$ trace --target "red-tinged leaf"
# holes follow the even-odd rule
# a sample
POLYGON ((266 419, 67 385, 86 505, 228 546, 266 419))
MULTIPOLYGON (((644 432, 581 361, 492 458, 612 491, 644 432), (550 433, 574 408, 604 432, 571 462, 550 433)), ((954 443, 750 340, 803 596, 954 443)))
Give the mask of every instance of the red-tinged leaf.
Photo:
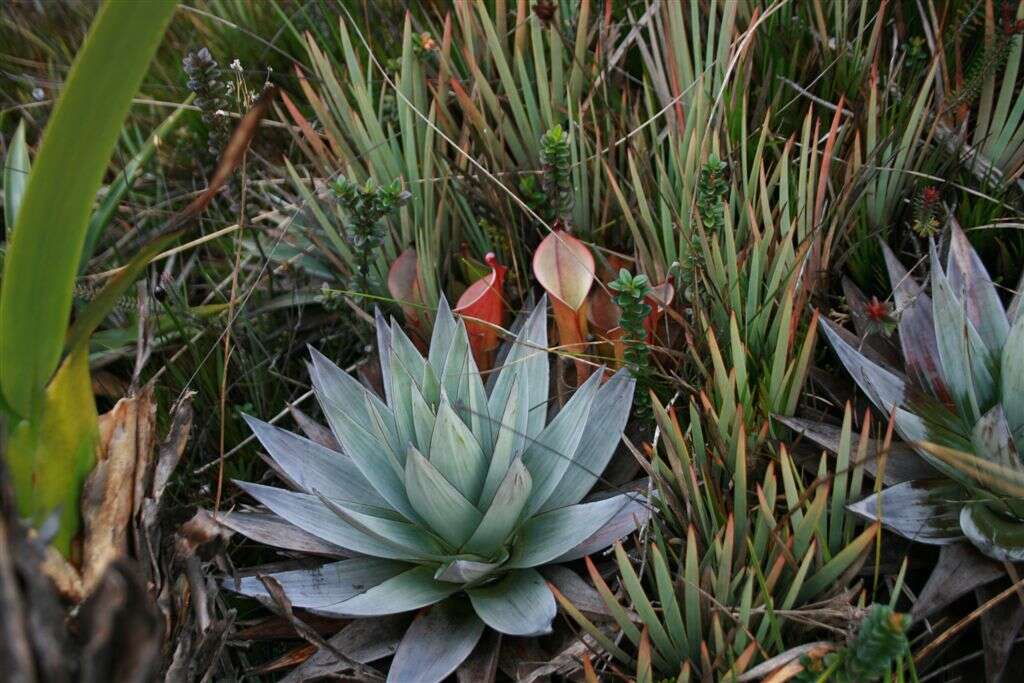
MULTIPOLYGON (((552 310, 559 336, 559 349, 564 352, 575 355, 581 355, 586 352, 587 323, 586 316, 586 307, 582 306, 579 310, 574 310, 557 298, 551 298, 552 310)), ((591 366, 583 360, 576 360, 575 363, 577 383, 581 384, 591 375, 591 366)))
POLYGON ((652 288, 652 290, 646 298, 646 302, 651 306, 652 310, 650 314, 644 319, 644 326, 648 334, 648 343, 653 342, 658 323, 664 314, 665 310, 670 306, 675 294, 674 285, 671 278, 652 288))
MULTIPOLYGON (((594 281, 595 265, 593 257, 587 246, 564 230, 557 230, 548 235, 537 248, 533 257, 533 269, 536 278, 552 298, 552 307, 559 334, 559 346, 564 351, 575 354, 583 354, 586 350, 586 315, 584 309, 589 291, 594 281)), ((584 380, 590 375, 590 367, 585 361, 576 360, 577 383, 584 380)))
POLYGON ((302 114, 283 90, 280 93, 281 98, 289 114, 299 128, 305 138, 319 158, 327 162, 332 161, 320 135, 315 132, 312 126, 309 122, 302 114))
POLYGON ((585 303, 587 295, 594 280, 595 266, 594 258, 586 245, 564 230, 557 230, 548 235, 537 248, 533 257, 533 269, 536 278, 548 293, 574 312, 579 311, 585 303))
POLYGON ((486 263, 491 267, 491 273, 471 284, 459 299, 453 312, 463 316, 474 358, 480 370, 486 370, 491 368, 495 351, 499 343, 498 329, 505 326, 507 315, 507 306, 503 296, 503 285, 507 268, 499 263, 494 253, 488 253, 485 258, 486 263))
POLYGON ((602 355, 615 357, 615 367, 621 366, 624 356, 624 331, 620 326, 621 309, 613 300, 609 293, 603 289, 596 289, 590 294, 587 310, 588 320, 595 333, 604 343, 610 347, 610 354, 607 349, 602 355))
POLYGON ((424 304, 422 292, 420 285, 420 274, 417 254, 414 248, 406 248, 392 264, 389 270, 387 283, 389 292, 401 308, 404 314, 407 326, 413 330, 418 337, 424 338, 423 329, 423 317, 422 313, 424 304))

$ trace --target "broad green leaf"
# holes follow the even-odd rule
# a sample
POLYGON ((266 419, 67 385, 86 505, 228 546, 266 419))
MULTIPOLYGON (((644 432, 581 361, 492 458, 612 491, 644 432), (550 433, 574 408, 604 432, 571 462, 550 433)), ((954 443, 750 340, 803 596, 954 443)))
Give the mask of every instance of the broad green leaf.
POLYGON ((170 0, 146 2, 106 2, 101 6, 70 71, 46 129, 23 198, 6 259, 0 303, 0 386, 8 406, 21 417, 36 416, 45 388, 59 362, 71 307, 73 286, 94 201, 128 109, 177 4, 170 0), (67 150, 74 147, 74 163, 68 163, 67 150))
POLYGON ((992 511, 988 505, 982 502, 976 502, 964 506, 960 511, 959 522, 964 535, 983 553, 987 556, 1001 562, 1017 563, 1024 561, 1024 526, 1018 521, 1011 519, 992 511))
POLYGON ((651 507, 639 494, 627 494, 619 497, 625 499, 626 503, 606 522, 599 529, 569 550, 557 557, 554 561, 560 563, 578 559, 584 556, 601 552, 612 545, 615 541, 626 537, 650 518, 652 511, 651 507))
POLYGON ((467 500, 474 501, 478 500, 487 472, 487 459, 475 436, 455 412, 446 397, 443 397, 439 406, 429 450, 429 461, 467 500))
POLYGON ((962 539, 957 518, 957 506, 950 498, 948 484, 934 480, 905 482, 886 489, 849 506, 848 510, 872 522, 880 521, 887 529, 916 542, 934 545, 942 545, 956 542, 962 539))
POLYGON ((405 483, 410 502, 419 515, 425 520, 430 529, 454 548, 460 547, 473 533, 481 521, 482 515, 418 450, 410 447, 406 458, 405 483))
POLYGON ((509 564, 510 568, 526 568, 539 566, 551 561, 575 547, 600 529, 618 513, 630 505, 632 498, 627 495, 619 495, 592 502, 561 508, 532 517, 521 528, 519 541, 516 549, 518 554, 511 558, 509 564))
POLYGON ((967 318, 963 302, 958 299, 949 281, 941 269, 934 242, 931 247, 933 310, 939 356, 944 378, 963 416, 974 422, 990 407, 995 396, 996 386, 990 370, 990 353, 971 321, 967 318))
POLYGON ((524 464, 530 472, 534 485, 523 515, 531 516, 543 506, 568 469, 583 437, 582 425, 586 425, 603 373, 603 369, 595 373, 577 390, 566 404, 533 442, 528 443, 522 458, 524 464))
POLYGON ((308 493, 318 493, 365 513, 385 517, 396 516, 395 512, 372 486, 348 455, 331 450, 302 437, 251 417, 244 416, 249 427, 289 482, 308 493))
POLYGON ((822 316, 819 323, 843 364, 858 385, 879 409, 886 413, 891 412, 893 408, 903 404, 906 391, 905 382, 895 374, 866 358, 850 345, 826 317, 822 316))
POLYGON ((578 503, 593 487, 606 468, 622 438, 632 405, 635 383, 627 369, 621 369, 599 388, 585 426, 582 437, 573 455, 570 465, 540 510, 545 511, 578 503))
POLYGON ((500 369, 489 395, 489 414, 493 417, 503 415, 510 396, 513 378, 520 373, 526 373, 530 410, 526 437, 533 440, 543 429, 547 418, 549 382, 549 363, 547 355, 547 301, 545 296, 531 311, 512 344, 507 355, 499 364, 500 369))
POLYGON ((436 571, 434 578, 441 581, 463 584, 479 582, 501 567, 501 562, 486 562, 463 559, 459 559, 445 563, 436 571))
POLYGON ((7 443, 7 459, 18 500, 19 514, 39 525, 51 514, 59 513, 60 527, 53 543, 58 550, 66 555, 79 527, 79 499, 81 487, 94 462, 98 436, 97 416, 88 366, 88 348, 81 347, 65 359, 45 390, 42 402, 30 417, 15 423, 7 443))
POLYGON ((1018 452, 1024 452, 1024 315, 1018 315, 1008 335, 1006 343, 1002 351, 1001 368, 1001 399, 1006 418, 1014 435, 1018 452))
MULTIPOLYGON (((265 574, 279 582, 294 607, 309 609, 330 608, 366 590, 411 568, 409 564, 373 557, 360 557, 327 564, 314 569, 301 569, 265 574)), ((225 588, 252 597, 271 598, 259 576, 246 576, 237 581, 228 578, 223 584, 225 588)))
POLYGON ((419 566, 386 580, 362 593, 339 604, 330 610, 335 614, 349 616, 374 616, 399 613, 417 609, 439 602, 462 589, 462 585, 438 581, 433 578, 434 569, 427 566, 419 566))
POLYGON ((977 330, 982 340, 993 354, 999 353, 1005 344, 1009 326, 1006 312, 993 283, 978 254, 974 251, 959 224, 954 220, 952 224, 951 237, 946 273, 952 290, 961 298, 968 318, 977 330))
POLYGON ((522 510, 528 499, 532 485, 532 480, 528 471, 517 458, 509 468, 495 495, 489 503, 481 522, 463 548, 465 552, 475 553, 490 558, 509 537, 515 529, 521 516, 522 510))
POLYGON ((549 633, 557 610, 555 599, 542 576, 534 569, 514 570, 500 580, 482 587, 469 589, 467 593, 477 615, 490 627, 501 633, 514 636, 532 636, 549 633))
POLYGON ((483 634, 485 626, 465 601, 452 599, 433 606, 430 610, 418 615, 402 638, 388 671, 387 683, 403 683, 415 681, 419 683, 439 683, 447 678, 473 651, 483 634))
POLYGON ((500 422, 497 426, 497 433, 485 481, 479 499, 479 507, 484 510, 489 506, 499 487, 505 479, 511 465, 523 452, 525 442, 529 407, 528 403, 529 397, 528 378, 527 374, 520 374, 513 379, 504 413, 500 417, 500 422))
MULTIPOLYGON (((370 431, 378 421, 367 418, 365 422, 359 424, 341 407, 325 395, 323 386, 314 369, 313 376, 314 390, 333 433, 344 451, 374 489, 387 501, 390 506, 411 520, 417 520, 417 515, 408 501, 403 480, 404 473, 401 465, 384 442, 370 431)), ((370 412, 372 405, 367 401, 364 405, 364 415, 370 412)))
POLYGON ((350 510, 346 511, 347 519, 343 519, 321 499, 314 495, 298 493, 262 485, 235 481, 237 485, 276 514, 303 530, 336 545, 356 553, 389 559, 413 561, 438 556, 440 549, 421 531, 413 525, 369 516, 350 510))

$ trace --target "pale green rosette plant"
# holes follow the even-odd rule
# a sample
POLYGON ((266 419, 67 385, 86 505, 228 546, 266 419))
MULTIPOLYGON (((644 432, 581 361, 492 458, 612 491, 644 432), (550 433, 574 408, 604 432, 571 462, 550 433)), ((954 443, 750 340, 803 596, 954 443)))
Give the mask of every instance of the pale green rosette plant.
POLYGON ((930 244, 930 297, 884 245, 884 254, 894 294, 903 369, 887 368, 881 357, 848 333, 823 319, 823 328, 840 359, 867 396, 886 415, 893 414, 896 430, 933 468, 930 474, 938 480, 917 479, 901 482, 853 506, 854 512, 880 521, 891 530, 915 541, 945 546, 967 539, 990 558, 1010 562, 1024 561, 1024 464, 1019 456, 1024 445, 1024 317, 1021 313, 1020 294, 1005 308, 986 269, 959 226, 952 224, 948 261, 943 269, 935 243, 930 244))
MULTIPOLYGON (((347 558, 318 567, 273 573, 293 606, 337 617, 376 617, 423 609, 403 636, 391 666, 388 681, 441 681, 471 654, 487 627, 515 637, 550 632, 557 604, 538 568, 601 551, 648 517, 643 496, 621 493, 583 502, 620 443, 632 402, 634 382, 624 370, 602 383, 604 372, 595 372, 550 420, 546 301, 531 311, 488 389, 475 365, 464 326, 442 300, 426 359, 393 320, 389 327, 378 314, 377 331, 385 398, 380 398, 314 350, 310 371, 315 393, 339 446, 337 451, 255 419, 247 420, 290 490, 244 482, 237 483, 271 512, 230 512, 223 523, 256 540, 290 549, 347 558)), ((226 585, 245 595, 266 599, 269 595, 261 578, 249 577, 226 585)))

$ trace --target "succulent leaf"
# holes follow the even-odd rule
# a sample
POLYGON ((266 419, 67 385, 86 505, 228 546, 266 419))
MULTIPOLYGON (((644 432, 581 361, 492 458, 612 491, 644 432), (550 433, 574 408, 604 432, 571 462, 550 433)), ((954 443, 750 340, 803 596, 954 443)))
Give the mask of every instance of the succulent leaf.
POLYGON ((477 613, 486 624, 497 631, 508 635, 519 636, 540 635, 551 631, 551 623, 556 614, 556 602, 543 577, 535 569, 524 569, 511 572, 497 582, 478 588, 472 588, 467 591, 470 600, 477 613))
POLYGON ((556 509, 533 517, 523 525, 517 549, 520 553, 511 559, 509 566, 515 568, 537 567, 558 558, 573 549, 614 519, 617 514, 629 508, 634 499, 632 494, 623 494, 592 502, 556 509))
POLYGON ((436 556, 440 549, 428 538, 419 533, 413 525, 369 516, 353 511, 347 511, 351 517, 367 527, 380 531, 381 537, 376 537, 354 526, 348 521, 342 519, 315 495, 297 493, 262 485, 243 482, 235 482, 246 492, 282 518, 299 528, 338 546, 357 553, 385 558, 411 561, 436 556))
POLYGON ((406 461, 405 482, 411 504, 418 513, 433 530, 453 548, 458 548, 468 539, 480 523, 482 515, 464 495, 436 468, 414 448, 410 447, 406 461))
MULTIPOLYGON (((365 591, 367 586, 374 586, 411 568, 409 564, 373 557, 360 557, 327 564, 313 569, 300 569, 266 574, 279 582, 294 607, 316 610, 328 609, 365 591)), ((251 597, 271 599, 259 576, 241 577, 235 591, 251 597)))
POLYGON ((279 472, 283 474, 299 489, 310 493, 315 486, 324 496, 341 501, 361 511, 383 517, 393 517, 397 514, 371 485, 347 455, 332 451, 309 440, 251 417, 244 416, 251 429, 273 460, 279 472))
POLYGON ((405 683, 409 681, 442 681, 452 673, 471 653, 484 632, 484 624, 464 601, 447 600, 418 615, 406 633, 399 645, 389 671, 387 683, 405 683))
POLYGON ((461 585, 437 580, 433 576, 435 571, 427 566, 417 566, 384 581, 347 600, 321 610, 342 616, 375 616, 400 613, 421 608, 441 601, 460 590, 461 585))

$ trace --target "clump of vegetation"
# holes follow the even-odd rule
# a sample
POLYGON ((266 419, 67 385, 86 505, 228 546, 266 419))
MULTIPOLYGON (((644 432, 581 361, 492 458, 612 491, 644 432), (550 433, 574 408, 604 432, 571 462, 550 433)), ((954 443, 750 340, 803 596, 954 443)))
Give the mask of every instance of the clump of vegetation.
POLYGON ((597 680, 944 681, 1016 679, 1024 611, 1014 566, 1024 561, 1023 262, 1024 252, 1024 2, 1017 0, 894 2, 543 2, 214 0, 129 2, 4 3, 0 11, 3 240, 0 288, 0 660, 17 680, 285 680, 597 680), (386 324, 373 306, 402 315, 386 324))
POLYGON ((350 281, 350 289, 354 292, 376 292, 382 290, 382 283, 377 280, 371 266, 384 242, 386 227, 381 223, 385 218, 395 213, 408 202, 412 195, 409 191, 402 189, 401 183, 397 179, 386 185, 380 186, 371 178, 361 185, 345 177, 341 177, 332 183, 331 188, 337 201, 346 213, 345 239, 354 256, 359 268, 350 281))
POLYGON ((886 605, 875 604, 869 608, 852 643, 848 646, 819 658, 805 657, 801 660, 804 670, 792 680, 796 683, 814 683, 828 681, 834 683, 855 683, 878 680, 889 675, 893 666, 910 651, 906 633, 910 625, 910 615, 897 613, 886 605))

